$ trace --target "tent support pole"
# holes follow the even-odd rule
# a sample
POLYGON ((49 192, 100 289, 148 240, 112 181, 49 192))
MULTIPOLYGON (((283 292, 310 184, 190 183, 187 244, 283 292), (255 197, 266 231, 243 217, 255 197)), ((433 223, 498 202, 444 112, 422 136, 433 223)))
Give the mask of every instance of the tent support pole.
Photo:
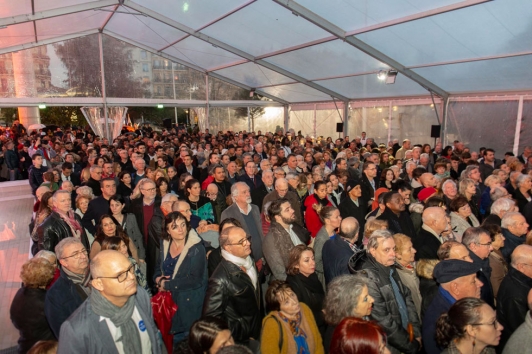
POLYGON ((105 129, 106 137, 109 141, 110 144, 112 139, 109 131, 109 126, 106 95, 105 72, 104 67, 103 44, 103 37, 102 32, 98 33, 99 49, 100 59, 101 71, 102 95, 104 115, 105 129))
POLYGON ((450 100, 449 96, 445 98, 443 98, 442 107, 443 105, 442 112, 442 120, 441 125, 442 125, 440 133, 440 141, 442 145, 442 151, 447 144, 447 133, 446 135, 447 129, 447 125, 448 107, 450 100))
POLYGON ((349 135, 348 134, 349 115, 349 101, 344 101, 343 120, 343 138, 344 138, 349 135))
POLYGON ((522 120, 523 104, 523 96, 519 96, 519 102, 517 115, 517 119, 515 133, 514 139, 513 152, 515 156, 518 156, 519 150, 519 146, 521 127, 522 120))
POLYGON ((285 133, 288 129, 289 123, 289 105, 285 105, 283 106, 284 120, 284 131, 285 133))

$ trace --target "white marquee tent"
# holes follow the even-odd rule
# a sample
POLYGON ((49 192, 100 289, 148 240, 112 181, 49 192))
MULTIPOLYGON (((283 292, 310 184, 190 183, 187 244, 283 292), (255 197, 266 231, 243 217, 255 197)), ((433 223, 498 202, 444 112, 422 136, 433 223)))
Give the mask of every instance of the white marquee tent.
POLYGON ((409 137, 418 142, 429 142, 430 125, 442 124, 444 143, 460 138, 474 148, 489 144, 500 153, 519 150, 526 145, 532 145, 532 136, 527 133, 532 117, 532 3, 528 0, 296 0, 1 0, 0 5, 0 99, 0 106, 73 105, 96 106, 141 106, 161 104, 169 106, 198 107, 204 125, 213 128, 242 128, 233 120, 235 107, 266 105, 266 113, 254 122, 255 129, 269 130, 276 126, 301 130, 304 134, 335 136, 336 122, 344 122, 344 133, 353 136, 365 131, 379 141, 409 137), (240 97, 224 97, 217 91, 239 87, 270 99, 263 102, 240 97), (129 90, 128 82, 143 83, 144 90, 129 90), (84 75, 96 78, 96 82, 80 78, 84 75), (32 62, 30 72, 23 63, 32 62), (36 54, 35 48, 48 48, 36 54), (82 52, 83 60, 72 48, 82 52))

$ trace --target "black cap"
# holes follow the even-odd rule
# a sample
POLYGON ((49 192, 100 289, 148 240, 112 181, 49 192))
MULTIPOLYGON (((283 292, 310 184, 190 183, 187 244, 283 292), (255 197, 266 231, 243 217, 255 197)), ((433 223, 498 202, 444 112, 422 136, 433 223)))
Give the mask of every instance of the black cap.
POLYGON ((480 264, 476 264, 472 262, 454 259, 440 261, 434 268, 434 272, 433 273, 434 277, 438 283, 447 283, 461 277, 466 276, 477 273, 481 268, 480 264))
POLYGON ((346 192, 348 192, 355 187, 361 184, 360 180, 355 180, 351 179, 349 180, 348 181, 346 187, 346 192))

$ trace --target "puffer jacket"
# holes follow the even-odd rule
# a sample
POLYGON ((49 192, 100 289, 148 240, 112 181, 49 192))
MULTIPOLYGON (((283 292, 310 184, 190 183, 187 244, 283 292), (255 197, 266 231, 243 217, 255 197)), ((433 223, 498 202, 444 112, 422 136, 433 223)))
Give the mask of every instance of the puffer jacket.
MULTIPOLYGON (((65 238, 73 236, 71 229, 66 222, 65 223, 57 212, 52 212, 44 222, 37 227, 38 243, 38 250, 47 250, 55 252, 55 247, 59 242, 65 238)), ((80 239, 83 245, 88 252, 90 251, 90 244, 83 228, 80 239)), ((76 213, 75 216, 76 220, 81 224, 81 218, 76 213)))
MULTIPOLYGON (((289 254, 294 245, 287 231, 279 224, 275 222, 272 222, 268 233, 263 241, 262 248, 265 259, 273 275, 273 280, 286 280, 286 270, 289 260, 289 254)), ((295 223, 292 226, 294 232, 298 237, 302 243, 306 245, 310 239, 310 235, 307 230, 295 223)))
POLYGON ((361 271, 365 271, 368 277, 368 289, 369 293, 374 299, 374 306, 370 318, 378 323, 384 330, 387 335, 388 343, 388 347, 393 354, 406 353, 417 353, 421 347, 417 339, 410 342, 408 332, 401 326, 401 317, 389 277, 391 268, 393 271, 393 277, 406 303, 407 307, 409 321, 412 325, 414 330, 415 338, 421 337, 421 328, 419 318, 410 291, 402 282, 399 275, 394 267, 386 267, 380 264, 368 253, 361 252, 354 255, 351 259, 349 264, 351 272, 361 271))
POLYGON ((255 289, 248 275, 238 266, 222 258, 221 262, 212 275, 209 280, 208 287, 203 306, 203 316, 212 316, 221 318, 227 322, 231 331, 235 341, 242 344, 248 344, 250 337, 259 340, 261 332, 262 320, 264 316, 264 311, 260 285, 255 289))

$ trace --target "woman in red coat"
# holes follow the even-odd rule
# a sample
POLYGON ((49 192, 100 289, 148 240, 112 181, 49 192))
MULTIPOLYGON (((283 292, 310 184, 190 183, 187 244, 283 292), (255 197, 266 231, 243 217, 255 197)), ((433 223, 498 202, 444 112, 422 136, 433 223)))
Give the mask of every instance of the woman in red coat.
POLYGON ((314 182, 314 193, 306 198, 304 203, 305 209, 305 220, 306 226, 308 230, 311 234, 312 238, 314 238, 323 225, 318 215, 322 208, 326 206, 333 206, 330 202, 327 197, 327 186, 325 182, 321 181, 314 182))

